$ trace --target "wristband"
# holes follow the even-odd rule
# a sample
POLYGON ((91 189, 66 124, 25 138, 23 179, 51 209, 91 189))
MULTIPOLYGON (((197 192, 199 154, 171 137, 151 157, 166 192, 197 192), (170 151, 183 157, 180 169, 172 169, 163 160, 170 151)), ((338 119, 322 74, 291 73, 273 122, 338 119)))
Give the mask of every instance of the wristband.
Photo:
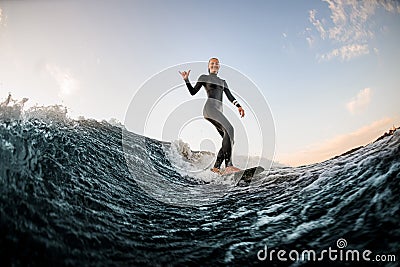
POLYGON ((242 106, 237 102, 239 101, 235 100, 234 99, 233 103, 235 106, 239 108, 240 107, 242 106))

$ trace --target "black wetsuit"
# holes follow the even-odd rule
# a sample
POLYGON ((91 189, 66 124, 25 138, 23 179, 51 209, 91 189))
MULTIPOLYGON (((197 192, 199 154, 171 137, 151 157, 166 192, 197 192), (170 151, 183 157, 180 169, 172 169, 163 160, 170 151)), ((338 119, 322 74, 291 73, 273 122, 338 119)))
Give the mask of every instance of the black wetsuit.
POLYGON ((203 116, 214 125, 219 133, 223 137, 222 146, 218 153, 214 167, 219 169, 225 159, 225 167, 232 166, 232 148, 234 141, 234 130, 228 119, 223 114, 222 98, 224 92, 229 100, 238 107, 241 107, 231 93, 227 85, 226 81, 211 73, 208 75, 201 75, 198 80, 194 88, 188 80, 185 81, 191 95, 195 95, 203 85, 206 90, 208 98, 203 109, 203 116))

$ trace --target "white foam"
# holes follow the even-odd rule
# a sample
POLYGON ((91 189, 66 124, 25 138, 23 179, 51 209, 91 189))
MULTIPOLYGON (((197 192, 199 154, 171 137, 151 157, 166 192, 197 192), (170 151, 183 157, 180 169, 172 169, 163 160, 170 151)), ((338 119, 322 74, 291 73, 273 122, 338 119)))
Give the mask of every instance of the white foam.
MULTIPOLYGON (((240 242, 238 243, 232 244, 228 249, 225 256, 224 262, 227 263, 228 263, 234 260, 235 258, 233 254, 233 250, 234 251, 240 247, 244 247, 244 249, 247 253, 250 253, 249 249, 245 247, 252 247, 254 246, 254 242, 240 242)), ((243 248, 241 249, 242 251, 243 249, 243 248)))
POLYGON ((191 150, 189 144, 184 142, 180 138, 179 140, 175 140, 169 144, 164 144, 163 148, 170 163, 174 166, 176 171, 182 176, 187 176, 206 182, 211 182, 216 181, 219 175, 210 171, 210 169, 215 159, 215 155, 211 152, 201 151, 197 152, 191 150))
MULTIPOLYGON (((172 141, 171 143, 164 143, 163 148, 170 162, 181 176, 188 176, 208 183, 228 185, 233 185, 235 182, 232 175, 223 176, 223 177, 210 171, 216 159, 215 153, 207 151, 191 151, 189 144, 180 139, 172 141)), ((233 154, 232 158, 234 165, 242 169, 259 166, 260 165, 265 168, 269 168, 271 164, 271 161, 266 159, 262 159, 256 156, 242 156, 233 154)))
POLYGON ((295 230, 291 233, 286 236, 287 240, 289 241, 297 239, 303 235, 308 233, 316 229, 329 226, 335 222, 335 220, 329 217, 325 217, 318 220, 311 221, 307 222, 304 222, 297 226, 295 230))
POLYGON ((229 216, 229 218, 236 219, 246 215, 253 212, 253 210, 248 210, 244 207, 240 207, 237 211, 237 212, 234 213, 229 216))
POLYGON ((291 216, 287 213, 283 213, 276 216, 264 216, 260 217, 256 223, 255 222, 255 227, 258 228, 267 224, 274 222, 280 221, 289 217, 291 216))
POLYGON ((15 149, 14 145, 8 141, 3 139, 1 139, 1 147, 7 150, 12 151, 15 149))
POLYGON ((257 214, 258 215, 260 216, 265 214, 272 213, 276 211, 280 208, 283 207, 283 204, 281 204, 277 203, 279 204, 274 204, 268 207, 267 209, 258 211, 257 214))

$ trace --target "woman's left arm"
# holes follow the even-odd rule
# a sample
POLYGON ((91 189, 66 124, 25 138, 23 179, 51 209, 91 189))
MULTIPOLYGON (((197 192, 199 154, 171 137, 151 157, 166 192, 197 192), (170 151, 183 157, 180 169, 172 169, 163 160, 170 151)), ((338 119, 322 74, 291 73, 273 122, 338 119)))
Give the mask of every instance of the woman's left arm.
POLYGON ((239 113, 241 117, 244 117, 245 114, 244 110, 235 98, 230 91, 226 82, 225 80, 224 83, 224 91, 226 95, 230 102, 232 102, 238 109, 239 113))

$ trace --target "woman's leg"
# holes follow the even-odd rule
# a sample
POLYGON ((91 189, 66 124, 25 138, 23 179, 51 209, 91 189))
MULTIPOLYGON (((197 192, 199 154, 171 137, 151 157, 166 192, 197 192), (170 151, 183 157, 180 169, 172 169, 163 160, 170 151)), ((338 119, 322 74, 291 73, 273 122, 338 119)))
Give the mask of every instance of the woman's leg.
POLYGON ((225 161, 225 167, 227 167, 232 166, 232 162, 231 158, 232 154, 232 150, 234 131, 232 126, 226 118, 221 113, 219 117, 218 115, 218 121, 215 120, 215 115, 212 120, 211 118, 205 118, 208 120, 215 126, 217 130, 223 138, 222 142, 222 146, 217 155, 217 158, 214 167, 219 169, 223 161, 225 161))

